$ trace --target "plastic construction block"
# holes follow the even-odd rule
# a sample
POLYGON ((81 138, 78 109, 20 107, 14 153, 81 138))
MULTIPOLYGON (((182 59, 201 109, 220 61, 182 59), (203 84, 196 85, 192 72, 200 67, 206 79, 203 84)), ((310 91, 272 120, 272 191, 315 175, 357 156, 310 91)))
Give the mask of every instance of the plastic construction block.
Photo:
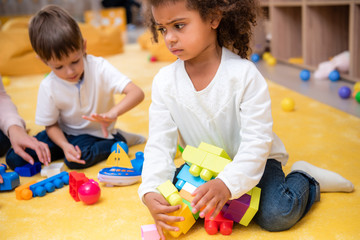
POLYGON ((207 181, 205 181, 199 177, 196 177, 192 175, 189 171, 190 167, 189 165, 185 164, 180 171, 176 177, 178 180, 175 185, 180 191, 186 182, 187 182, 195 186, 196 187, 198 187, 205 183, 207 181))
POLYGON ((248 209, 239 223, 245 226, 247 226, 255 215, 258 210, 260 199, 261 193, 261 189, 257 187, 252 188, 251 197, 250 205, 248 209))
POLYGON ((179 231, 165 231, 168 233, 173 237, 177 237, 180 236, 181 233, 186 234, 188 231, 195 223, 196 222, 187 204, 183 203, 181 209, 178 210, 174 212, 167 214, 170 216, 180 216, 184 217, 184 221, 173 223, 172 225, 179 228, 179 231))
POLYGON ((28 200, 32 199, 33 195, 32 191, 30 189, 30 185, 32 185, 36 183, 36 179, 25 184, 20 186, 15 189, 16 199, 21 200, 28 200))
POLYGON ((19 175, 15 172, 5 172, 7 168, 8 167, 4 164, 0 164, 0 175, 1 175, 3 179, 3 183, 1 184, 0 185, 0 191, 6 191, 11 190, 15 188, 20 185, 19 175))
POLYGON ((30 177, 37 174, 38 173, 40 173, 41 169, 41 164, 40 162, 36 162, 32 165, 29 163, 25 165, 20 167, 16 167, 15 170, 19 175, 20 176, 26 177, 30 177))
POLYGON ((192 209, 191 202, 190 202, 183 198, 182 200, 184 204, 186 204, 189 208, 191 212, 193 215, 193 216, 196 221, 199 217, 200 211, 198 211, 198 212, 194 214, 195 213, 192 213, 192 209))
POLYGON ((251 199, 251 195, 245 194, 240 197, 240 198, 229 201, 224 205, 221 211, 222 211, 224 217, 239 223, 248 209, 250 204, 251 199))
POLYGON ((48 166, 43 166, 43 167, 40 172, 41 176, 49 178, 50 177, 58 174, 64 171, 65 171, 65 166, 63 162, 58 162, 60 163, 53 163, 48 166))
POLYGON ((69 173, 69 192, 75 201, 80 201, 80 199, 78 195, 78 190, 82 184, 83 184, 89 181, 89 180, 85 175, 84 173, 79 173, 75 171, 73 171, 69 173))
POLYGON ((30 185, 30 189, 33 193, 33 197, 37 197, 37 196, 41 197, 45 195, 48 191, 48 193, 55 191, 55 188, 60 189, 58 188, 62 188, 65 185, 69 184, 69 175, 67 172, 63 172, 59 174, 58 174, 46 179, 36 183, 32 185, 30 185))
POLYGON ((167 180, 167 181, 157 187, 157 188, 159 191, 169 203, 169 204, 173 206, 182 204, 182 199, 177 189, 172 183, 170 180, 167 180))
POLYGON ((202 142, 199 146, 199 148, 197 148, 187 145, 184 150, 182 154, 183 159, 191 166, 189 171, 192 175, 196 176, 200 176, 203 180, 208 181, 212 178, 217 176, 224 168, 226 165, 232 161, 226 152, 222 149, 212 145, 208 144, 202 142))
POLYGON ((142 225, 141 228, 141 232, 142 240, 159 240, 160 238, 160 236, 158 232, 155 224, 152 224, 148 225, 142 225))
POLYGON ((116 150, 112 151, 112 152, 109 156, 106 162, 106 165, 110 166, 114 166, 126 168, 132 168, 132 165, 130 160, 126 152, 120 145, 120 144, 115 145, 117 146, 116 150))
POLYGON ((223 235, 230 235, 232 232, 233 225, 233 221, 225 218, 220 210, 219 214, 212 220, 210 220, 210 217, 214 210, 214 209, 208 213, 205 217, 204 226, 206 231, 209 235, 213 235, 217 233, 220 229, 220 233, 223 235))

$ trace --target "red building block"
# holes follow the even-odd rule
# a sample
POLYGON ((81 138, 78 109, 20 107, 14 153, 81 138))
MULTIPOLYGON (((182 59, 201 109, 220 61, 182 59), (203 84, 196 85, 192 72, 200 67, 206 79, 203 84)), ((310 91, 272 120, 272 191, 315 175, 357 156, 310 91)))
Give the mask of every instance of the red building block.
POLYGON ((232 232, 233 225, 233 221, 225 218, 221 212, 212 220, 210 220, 210 217, 214 210, 214 209, 208 213, 205 217, 205 220, 204 225, 205 229, 208 234, 213 235, 217 233, 219 229, 222 235, 230 235, 232 232))
POLYGON ((84 173, 79 173, 74 171, 69 173, 69 192, 75 201, 80 201, 80 199, 78 195, 78 190, 82 184, 83 184, 89 181, 89 180, 85 175, 84 173))

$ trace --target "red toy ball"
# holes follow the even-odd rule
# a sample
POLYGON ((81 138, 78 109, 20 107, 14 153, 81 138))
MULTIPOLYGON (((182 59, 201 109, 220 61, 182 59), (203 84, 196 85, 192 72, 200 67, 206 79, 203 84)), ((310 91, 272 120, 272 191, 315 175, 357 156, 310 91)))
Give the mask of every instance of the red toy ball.
POLYGON ((83 201, 85 204, 90 205, 96 203, 100 197, 101 193, 101 190, 98 183, 95 181, 91 179, 89 181, 81 185, 79 189, 78 190, 78 195, 81 201, 83 201))

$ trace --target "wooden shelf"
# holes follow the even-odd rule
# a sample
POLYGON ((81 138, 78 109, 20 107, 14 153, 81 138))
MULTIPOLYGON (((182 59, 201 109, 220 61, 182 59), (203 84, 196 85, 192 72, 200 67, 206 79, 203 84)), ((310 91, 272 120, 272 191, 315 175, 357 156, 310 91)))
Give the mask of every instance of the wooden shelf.
MULTIPOLYGON (((350 51, 350 68, 349 73, 340 75, 344 78, 350 81, 360 81, 360 0, 260 0, 262 8, 268 13, 265 20, 270 27, 271 39, 270 47, 272 55, 280 61, 287 61, 291 58, 302 58, 304 63, 300 66, 307 66, 311 69, 316 69, 319 63, 326 61, 346 50, 350 51)), ((256 28, 255 35, 255 42, 261 41, 258 40, 266 35, 256 28)), ((264 27, 262 22, 257 28, 264 27)))

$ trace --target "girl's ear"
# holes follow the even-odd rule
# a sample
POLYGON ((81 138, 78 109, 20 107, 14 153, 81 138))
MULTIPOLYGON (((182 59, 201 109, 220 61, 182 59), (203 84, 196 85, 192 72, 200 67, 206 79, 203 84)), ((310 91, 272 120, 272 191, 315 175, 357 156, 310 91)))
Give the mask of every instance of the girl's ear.
POLYGON ((219 11, 217 11, 212 15, 210 23, 212 28, 213 29, 217 29, 217 28, 219 25, 221 21, 222 17, 222 13, 219 11))
POLYGON ((83 41, 83 53, 86 54, 87 41, 85 38, 83 41))

